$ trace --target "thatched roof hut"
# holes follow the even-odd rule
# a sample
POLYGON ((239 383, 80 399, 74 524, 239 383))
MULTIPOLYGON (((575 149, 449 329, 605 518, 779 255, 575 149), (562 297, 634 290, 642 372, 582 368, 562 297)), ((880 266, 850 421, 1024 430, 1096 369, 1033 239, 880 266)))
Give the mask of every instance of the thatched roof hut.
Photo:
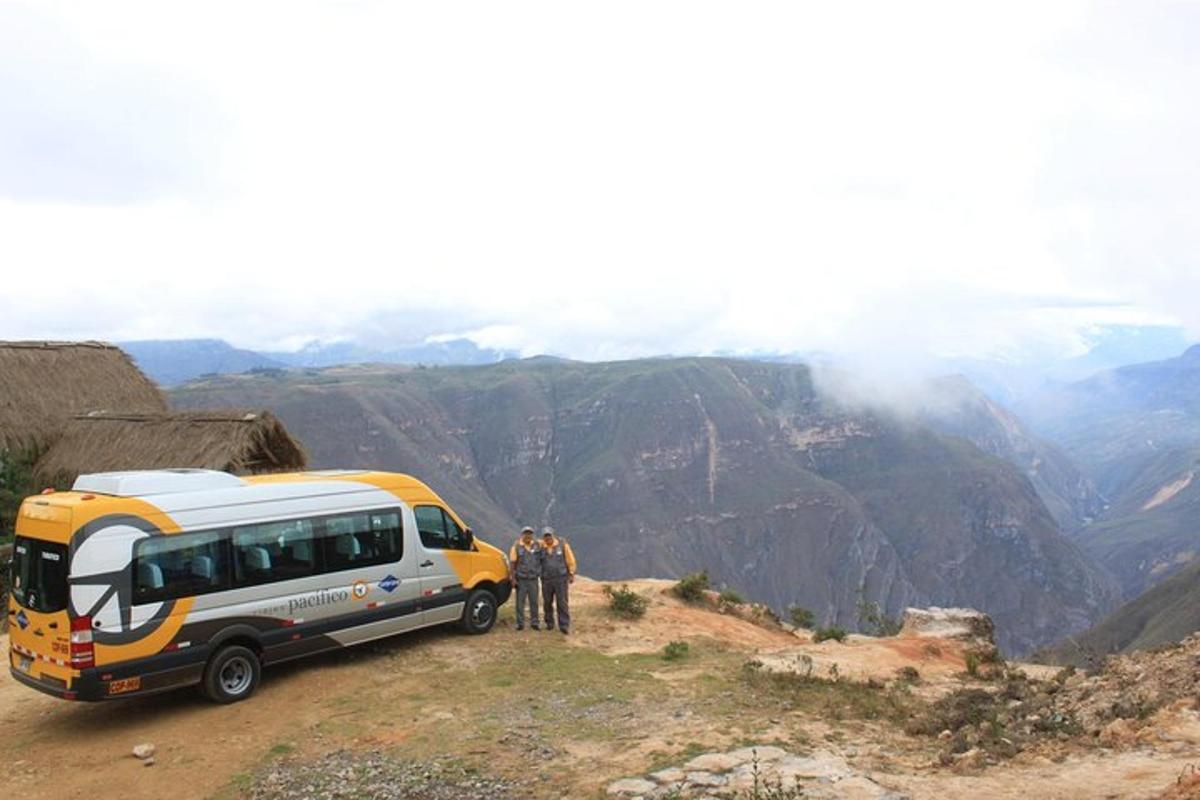
POLYGON ((238 474, 252 474, 305 469, 307 458, 300 444, 290 436, 278 418, 268 411, 199 411, 153 414, 118 414, 96 413, 74 417, 67 425, 61 436, 37 463, 35 473, 46 483, 68 485, 80 474, 94 472, 183 467, 217 469, 238 474))
POLYGON ((0 342, 0 451, 21 451, 45 448, 54 441, 74 415, 95 411, 116 411, 134 413, 162 413, 168 410, 166 399, 155 384, 149 380, 120 348, 97 342, 0 342))

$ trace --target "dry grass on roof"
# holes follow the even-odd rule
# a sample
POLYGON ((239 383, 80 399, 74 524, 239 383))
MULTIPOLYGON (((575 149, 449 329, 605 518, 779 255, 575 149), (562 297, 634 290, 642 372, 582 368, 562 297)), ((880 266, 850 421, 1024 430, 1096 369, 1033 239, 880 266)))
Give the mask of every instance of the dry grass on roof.
POLYGON ((66 486, 79 474, 137 469, 179 468, 183 467, 217 469, 242 474, 300 470, 307 466, 307 457, 302 447, 287 431, 278 418, 268 411, 226 410, 201 412, 177 412, 161 414, 94 414, 75 417, 68 424, 62 435, 37 463, 36 472, 41 481, 66 486))
POLYGON ((115 346, 97 342, 0 342, 0 450, 27 450, 45 448, 54 441, 73 416, 94 411, 133 413, 163 413, 169 408, 160 389, 140 371, 128 355, 115 346))

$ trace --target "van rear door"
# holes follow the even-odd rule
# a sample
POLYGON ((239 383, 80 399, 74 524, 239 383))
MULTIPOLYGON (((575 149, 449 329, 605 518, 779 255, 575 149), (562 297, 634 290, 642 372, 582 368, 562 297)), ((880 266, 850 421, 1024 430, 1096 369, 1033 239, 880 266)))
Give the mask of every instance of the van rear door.
POLYGON ((64 544, 18 534, 14 543, 8 616, 10 635, 10 662, 13 669, 31 678, 67 689, 74 673, 70 663, 70 621, 68 613, 68 547, 64 544))

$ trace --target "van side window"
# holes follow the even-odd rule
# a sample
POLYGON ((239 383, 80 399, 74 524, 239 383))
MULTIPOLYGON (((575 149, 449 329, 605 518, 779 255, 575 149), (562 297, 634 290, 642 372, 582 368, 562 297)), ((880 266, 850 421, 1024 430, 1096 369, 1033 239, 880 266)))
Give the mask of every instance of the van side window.
POLYGON ((150 603, 203 594, 228 588, 229 576, 227 550, 219 531, 155 536, 142 540, 138 543, 134 563, 134 604, 150 603))
POLYGON ((323 541, 326 571, 338 571, 399 561, 403 553, 402 523, 399 511, 376 511, 333 516, 325 518, 325 533, 323 541))
POLYGON ((313 522, 306 519, 283 522, 274 522, 232 528, 232 538, 234 585, 245 586, 304 577, 316 574, 318 570, 317 552, 313 522))
POLYGON ((464 532, 440 506, 414 506, 414 513, 423 546, 427 549, 450 549, 469 550, 464 532))

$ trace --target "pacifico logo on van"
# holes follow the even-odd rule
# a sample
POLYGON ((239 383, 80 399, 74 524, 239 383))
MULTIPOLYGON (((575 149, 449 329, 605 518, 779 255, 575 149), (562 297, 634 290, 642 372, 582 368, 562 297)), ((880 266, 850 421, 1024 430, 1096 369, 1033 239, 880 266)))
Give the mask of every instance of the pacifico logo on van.
POLYGON ((340 590, 323 590, 303 595, 288 598, 288 614, 293 614, 298 610, 323 606, 348 600, 351 592, 343 588, 340 590))

